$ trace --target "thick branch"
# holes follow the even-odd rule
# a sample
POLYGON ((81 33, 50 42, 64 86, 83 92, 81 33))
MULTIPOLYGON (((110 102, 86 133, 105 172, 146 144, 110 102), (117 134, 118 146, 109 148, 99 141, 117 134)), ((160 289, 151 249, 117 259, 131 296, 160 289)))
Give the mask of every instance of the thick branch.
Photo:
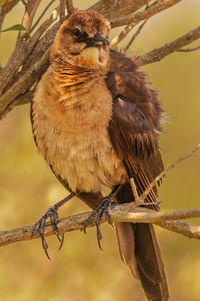
POLYGON ((176 4, 183 0, 162 0, 158 2, 156 2, 156 3, 145 10, 132 15, 120 17, 112 20, 110 21, 111 25, 112 28, 130 24, 131 23, 137 25, 140 21, 148 19, 152 16, 176 4))
POLYGON ((38 61, 31 67, 29 71, 24 74, 7 92, 0 98, 0 119, 3 115, 5 109, 6 111, 7 106, 9 106, 12 101, 13 100, 21 94, 25 93, 35 82, 46 69, 47 68, 47 64, 49 57, 50 50, 47 50, 39 61, 38 61))
POLYGON ((119 1, 113 0, 101 0, 88 9, 97 11, 102 14, 107 18, 109 19, 127 15, 135 12, 152 0, 117 0, 119 1))
MULTIPOLYGON (((155 212, 155 211, 144 208, 132 208, 137 206, 133 203, 125 203, 127 204, 115 205, 110 211, 111 221, 115 223, 116 222, 149 223, 153 223, 160 226, 172 231, 186 236, 192 238, 200 239, 200 226, 194 225, 188 223, 184 223, 177 220, 184 219, 195 217, 200 217, 200 208, 180 211, 155 212)), ((29 225, 7 231, 0 231, 0 246, 2 246, 19 241, 30 240, 39 237, 39 233, 33 237, 31 235, 33 229, 33 225, 29 225)), ((83 230, 84 223, 88 217, 89 217, 90 213, 84 213, 60 219, 58 223, 58 228, 61 233, 67 232, 75 230, 83 230)), ((45 235, 47 236, 54 235, 53 230, 50 223, 46 223, 45 230, 45 235)), ((96 221, 94 221, 90 226, 94 226, 96 221)), ((105 222, 105 218, 103 217, 101 222, 105 222)))
POLYGON ((135 61, 138 66, 144 65, 162 60, 164 57, 178 50, 187 45, 200 38, 200 26, 199 26, 185 34, 177 39, 171 42, 166 44, 163 46, 159 48, 157 48, 145 54, 136 57, 135 61))

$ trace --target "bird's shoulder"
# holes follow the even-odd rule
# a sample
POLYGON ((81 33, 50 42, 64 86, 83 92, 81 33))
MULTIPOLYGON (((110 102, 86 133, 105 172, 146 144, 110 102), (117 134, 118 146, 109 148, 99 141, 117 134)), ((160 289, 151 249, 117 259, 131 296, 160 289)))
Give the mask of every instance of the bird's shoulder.
POLYGON ((157 130, 162 130, 162 116, 163 110, 161 106, 157 91, 153 90, 149 85, 147 81, 146 77, 144 73, 138 70, 133 58, 128 57, 123 53, 112 50, 110 52, 110 71, 107 75, 106 80, 106 84, 112 95, 113 101, 114 106, 119 106, 119 101, 116 99, 121 96, 125 102, 130 104, 126 105, 130 108, 133 105, 133 112, 137 109, 149 120, 153 127, 157 130))

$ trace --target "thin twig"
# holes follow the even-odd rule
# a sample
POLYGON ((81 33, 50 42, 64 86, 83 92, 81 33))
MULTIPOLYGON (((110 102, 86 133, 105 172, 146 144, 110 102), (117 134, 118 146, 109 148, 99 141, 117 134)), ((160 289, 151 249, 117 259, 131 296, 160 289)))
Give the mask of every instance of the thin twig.
POLYGON ((66 4, 68 15, 69 16, 74 13, 75 10, 73 5, 73 1, 71 0, 66 0, 66 4))
POLYGON ((65 0, 60 0, 59 10, 60 20, 61 25, 64 21, 65 19, 65 0))
MULTIPOLYGON (((31 26, 38 7, 41 1, 42 0, 32 0, 30 1, 29 1, 25 8, 25 11, 24 16, 22 21, 22 25, 25 27, 26 31, 26 33, 30 31, 31 26)), ((18 42, 20 42, 23 38, 24 34, 19 34, 18 38, 18 42)))
MULTIPOLYGON (((135 26, 135 25, 136 24, 132 23, 128 25, 120 32, 120 34, 115 37, 111 42, 111 47, 114 47, 122 41, 131 31, 135 26)), ((133 36, 131 40, 128 44, 126 47, 127 48, 126 50, 128 49, 130 45, 129 44, 132 44, 133 41, 141 31, 147 21, 146 19, 140 26, 137 30, 135 34, 133 36)), ((145 9, 146 10, 147 10, 149 6, 148 7, 148 2, 147 5, 145 9)))
POLYGON ((147 22, 149 20, 145 20, 138 28, 137 30, 132 37, 125 48, 125 51, 129 50, 128 49, 132 44, 136 38, 140 33, 147 22))
POLYGON ((112 48, 113 48, 121 42, 128 34, 135 26, 135 24, 130 24, 126 26, 119 34, 120 35, 115 36, 111 42, 110 44, 112 48))
POLYGON ((190 48, 182 48, 177 51, 179 52, 191 52, 195 51, 200 50, 200 46, 196 46, 198 47, 190 48))
POLYGON ((185 160, 190 157, 197 151, 200 149, 200 144, 198 144, 195 148, 191 149, 193 150, 191 151, 182 157, 181 156, 178 160, 173 163, 167 168, 160 173, 151 183, 148 187, 140 196, 139 200, 142 202, 144 202, 145 198, 147 197, 150 192, 163 177, 171 170, 179 164, 185 160))
POLYGON ((45 8, 35 23, 32 27, 29 32, 30 33, 35 29, 45 14, 49 8, 56 0, 51 0, 45 8))
POLYGON ((178 50, 187 45, 200 38, 200 26, 199 26, 185 34, 177 39, 171 42, 170 42, 159 48, 157 48, 149 52, 142 55, 136 57, 135 59, 135 63, 139 66, 140 66, 160 61, 166 56, 178 50))
POLYGON ((130 178, 130 183, 133 194, 135 201, 137 201, 139 197, 138 194, 136 185, 134 179, 132 178, 134 177, 130 178))

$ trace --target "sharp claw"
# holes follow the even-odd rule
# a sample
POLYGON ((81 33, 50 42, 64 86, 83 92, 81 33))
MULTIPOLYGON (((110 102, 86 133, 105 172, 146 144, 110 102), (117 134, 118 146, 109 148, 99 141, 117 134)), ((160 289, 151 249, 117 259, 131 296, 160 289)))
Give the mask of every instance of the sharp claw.
POLYGON ((103 250, 100 242, 102 239, 102 234, 100 230, 100 223, 103 213, 105 214, 105 217, 108 222, 113 226, 109 212, 109 210, 112 204, 114 204, 114 202, 111 202, 111 196, 113 195, 109 195, 109 196, 103 199, 101 204, 96 208, 93 211, 86 221, 85 221, 83 229, 83 231, 86 235, 86 229, 88 225, 92 222, 95 217, 96 217, 96 221, 95 221, 97 232, 97 239, 100 250, 103 250))
POLYGON ((49 212, 47 211, 38 222, 36 222, 33 228, 32 232, 32 236, 34 236, 38 231, 39 233, 41 238, 42 244, 42 246, 46 255, 49 260, 51 260, 47 250, 48 249, 48 245, 46 240, 44 234, 45 223, 48 217, 50 218, 54 232, 56 235, 60 243, 60 245, 59 249, 62 247, 63 243, 63 235, 61 239, 59 235, 59 230, 58 230, 56 221, 55 221, 58 217, 58 216, 57 212, 53 210, 49 210, 49 212))
POLYGON ((49 255, 47 250, 45 248, 44 251, 48 259, 51 260, 51 259, 49 255))
POLYGON ((64 233, 63 233, 61 238, 60 241, 60 245, 58 250, 59 252, 62 247, 64 242, 64 233))

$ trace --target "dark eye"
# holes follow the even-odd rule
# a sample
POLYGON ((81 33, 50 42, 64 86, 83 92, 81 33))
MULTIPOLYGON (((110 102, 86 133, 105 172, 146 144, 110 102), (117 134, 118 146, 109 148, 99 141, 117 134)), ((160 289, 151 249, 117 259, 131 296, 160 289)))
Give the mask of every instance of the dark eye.
POLYGON ((75 28, 73 32, 73 34, 75 38, 79 38, 81 36, 81 32, 79 28, 75 28))

